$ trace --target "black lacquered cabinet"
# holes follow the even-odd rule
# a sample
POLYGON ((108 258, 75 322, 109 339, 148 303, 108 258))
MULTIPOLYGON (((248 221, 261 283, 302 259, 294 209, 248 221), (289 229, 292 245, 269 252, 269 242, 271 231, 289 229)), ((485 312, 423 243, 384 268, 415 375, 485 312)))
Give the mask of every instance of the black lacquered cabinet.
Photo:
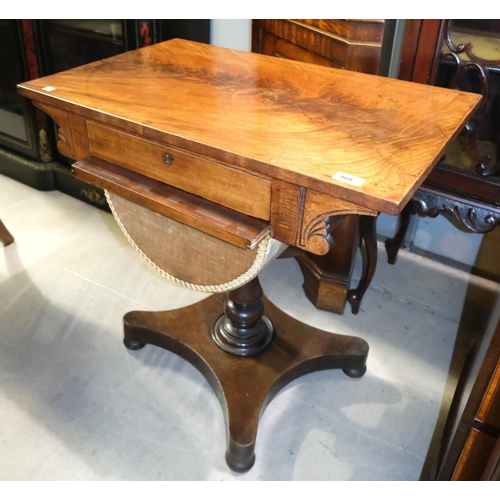
POLYGON ((210 42, 210 20, 124 20, 118 19, 94 20, 81 20, 45 19, 41 20, 0 20, 0 121, 0 173, 42 190, 57 189, 99 206, 106 206, 102 194, 91 186, 86 186, 72 176, 69 166, 73 163, 73 159, 62 156, 57 149, 55 139, 55 126, 47 115, 19 96, 16 89, 18 83, 55 73, 162 41, 178 37, 208 43, 210 42))
POLYGON ((2 20, 0 22, 0 72, 0 146, 22 153, 36 159, 41 159, 38 142, 40 138, 37 136, 35 118, 32 105, 16 93, 16 84, 24 79, 29 78, 28 58, 26 56, 26 48, 31 44, 25 40, 21 21, 2 20))

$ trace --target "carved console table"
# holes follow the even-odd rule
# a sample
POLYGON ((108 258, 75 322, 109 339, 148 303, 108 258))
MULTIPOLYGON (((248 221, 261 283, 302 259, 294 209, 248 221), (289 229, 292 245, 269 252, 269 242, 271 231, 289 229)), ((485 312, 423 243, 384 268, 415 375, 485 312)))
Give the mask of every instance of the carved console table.
POLYGON ((260 415, 276 393, 291 380, 311 371, 336 368, 355 378, 365 373, 368 346, 362 339, 318 330, 287 316, 266 299, 257 278, 261 268, 287 246, 325 255, 332 245, 331 230, 349 213, 374 218, 381 212, 398 215, 478 106, 477 95, 316 66, 300 63, 179 40, 172 40, 20 85, 18 91, 52 116, 60 126, 58 145, 62 153, 75 158, 74 174, 106 189, 112 211, 131 244, 163 275, 186 287, 215 293, 207 299, 188 308, 161 312, 129 312, 125 317, 125 346, 136 350, 149 343, 171 350, 188 360, 203 373, 220 399, 227 425, 227 464, 235 471, 247 471, 255 461, 254 447, 260 415), (431 114, 437 119, 429 124, 427 117, 431 114))

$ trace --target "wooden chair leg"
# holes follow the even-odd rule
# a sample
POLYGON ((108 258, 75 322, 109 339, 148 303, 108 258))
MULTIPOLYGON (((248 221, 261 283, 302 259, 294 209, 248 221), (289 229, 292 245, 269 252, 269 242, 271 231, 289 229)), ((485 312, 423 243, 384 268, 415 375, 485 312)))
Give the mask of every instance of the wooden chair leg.
POLYGON ((364 247, 363 264, 363 272, 357 287, 349 291, 347 295, 347 299, 351 306, 351 310, 354 315, 359 312, 361 301, 373 278, 376 269, 377 257, 376 221, 378 217, 366 216, 360 216, 360 223, 361 239, 364 247))
POLYGON ((385 246, 387 253, 389 264, 395 264, 399 250, 405 237, 412 217, 416 212, 416 206, 414 202, 409 202, 400 214, 399 221, 399 227, 393 239, 390 238, 385 241, 385 246))
POLYGON ((7 246, 14 242, 14 238, 5 226, 1 220, 0 221, 0 240, 4 246, 7 246))

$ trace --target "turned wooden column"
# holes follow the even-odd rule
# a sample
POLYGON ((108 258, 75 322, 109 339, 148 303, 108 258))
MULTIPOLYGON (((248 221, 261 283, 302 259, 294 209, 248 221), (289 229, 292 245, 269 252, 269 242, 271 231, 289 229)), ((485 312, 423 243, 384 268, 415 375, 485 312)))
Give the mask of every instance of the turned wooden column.
POLYGON ((228 292, 223 315, 215 323, 212 333, 213 339, 220 348, 229 353, 241 356, 253 356, 263 351, 273 339, 273 327, 269 319, 264 314, 263 290, 257 277, 245 285, 235 290, 228 292))

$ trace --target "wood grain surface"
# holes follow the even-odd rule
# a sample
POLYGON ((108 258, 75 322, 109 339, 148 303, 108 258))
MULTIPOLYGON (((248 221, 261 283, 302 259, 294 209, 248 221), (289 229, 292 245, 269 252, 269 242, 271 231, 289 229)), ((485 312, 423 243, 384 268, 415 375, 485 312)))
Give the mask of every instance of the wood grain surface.
POLYGON ((144 138, 182 148, 218 161, 302 186, 379 211, 391 214, 399 213, 470 117, 480 99, 478 95, 391 79, 232 50, 176 39, 120 55, 20 85, 19 92, 24 96, 116 127, 144 138), (331 178, 339 172, 365 179, 360 187, 331 178))
POLYGON ((133 136, 112 128, 88 120, 87 125, 90 153, 94 156, 199 196, 244 214, 266 220, 270 220, 271 181, 209 160, 176 148, 169 147, 133 136), (167 153, 169 157, 169 163, 164 159, 167 153), (240 195, 244 190, 245 196, 240 195))

